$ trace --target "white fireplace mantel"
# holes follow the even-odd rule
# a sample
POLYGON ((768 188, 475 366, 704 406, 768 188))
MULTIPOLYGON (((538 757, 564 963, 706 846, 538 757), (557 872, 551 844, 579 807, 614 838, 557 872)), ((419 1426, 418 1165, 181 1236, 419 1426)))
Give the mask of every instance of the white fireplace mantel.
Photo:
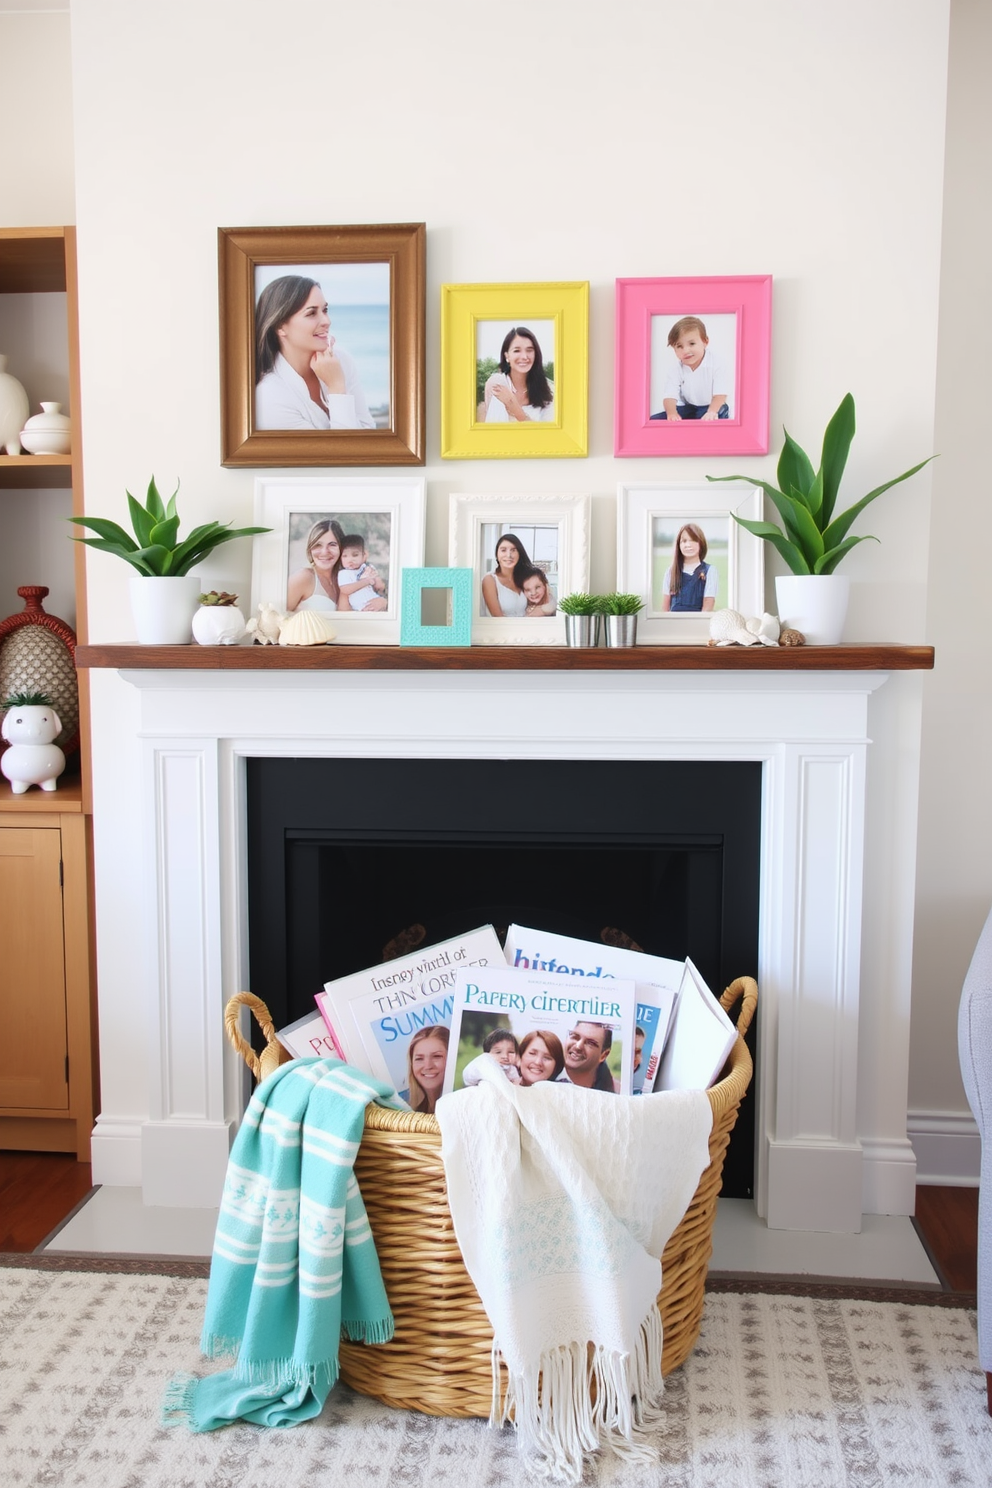
MULTIPOLYGON (((245 1074, 225 1040, 221 1011, 233 992, 248 986, 244 760, 254 756, 760 761, 763 767, 758 968, 759 1002, 756 1180, 757 1210, 772 1228, 859 1231, 868 1156, 856 1124, 868 700, 889 676, 886 670, 571 670, 172 669, 147 663, 118 671, 138 696, 142 812, 106 779, 97 785, 98 937, 102 917, 99 840, 114 842, 116 881, 141 880, 144 886, 143 965, 134 979, 152 1023, 148 1115, 103 1109, 93 1141, 94 1182, 140 1181, 146 1204, 212 1205, 218 1202, 231 1138, 244 1106, 245 1074)), ((877 1144, 888 1175, 911 1209, 916 1160, 905 1136, 877 1144)))

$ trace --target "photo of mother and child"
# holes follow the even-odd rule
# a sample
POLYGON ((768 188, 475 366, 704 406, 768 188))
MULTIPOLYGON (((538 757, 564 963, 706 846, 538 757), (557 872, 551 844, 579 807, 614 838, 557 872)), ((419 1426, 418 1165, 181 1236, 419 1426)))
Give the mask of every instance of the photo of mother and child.
POLYGON ((323 516, 313 520, 314 514, 293 513, 290 520, 289 569, 286 606, 288 611, 313 610, 324 612, 358 612, 369 614, 389 610, 386 575, 389 568, 389 537, 390 515, 381 513, 343 514, 339 517, 323 516), (371 548, 380 566, 369 560, 371 548), (361 522, 367 531, 354 530, 361 522))
MULTIPOLYGON (((518 1041, 510 1029, 498 1028, 487 1033, 482 1043, 483 1052, 465 1064, 461 1078, 464 1086, 471 1087, 480 1083, 485 1060, 494 1061, 511 1082, 526 1087, 546 1081, 617 1093, 620 1088, 606 1062, 613 1048, 612 1030, 604 1023, 579 1021, 570 1031, 564 1045, 556 1033, 545 1029, 529 1030, 518 1041)), ((469 1020, 463 1016, 462 1031, 464 1037, 469 1020)))
POLYGON ((496 544, 494 568, 483 576, 481 583, 481 615, 492 618, 550 617, 556 613, 557 600, 545 569, 532 562, 521 540, 515 533, 502 533, 496 544))

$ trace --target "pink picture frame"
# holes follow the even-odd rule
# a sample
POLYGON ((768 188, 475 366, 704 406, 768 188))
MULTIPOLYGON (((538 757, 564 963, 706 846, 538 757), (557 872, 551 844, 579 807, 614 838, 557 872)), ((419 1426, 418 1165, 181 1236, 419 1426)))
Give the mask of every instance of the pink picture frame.
MULTIPOLYGON (((614 453, 617 457, 704 456, 763 454, 768 453, 772 275, 617 279, 616 284, 616 355, 614 453), (685 374, 668 339, 687 317, 691 323, 678 339, 694 336, 710 359, 717 382, 712 400, 695 404, 682 394, 685 374), (693 410, 669 420, 665 408, 693 410), (708 417, 699 416, 705 406, 708 417)), ((693 396, 707 397, 705 374, 700 360, 697 384, 705 390, 693 396)), ((687 352, 689 369, 699 350, 687 352)))

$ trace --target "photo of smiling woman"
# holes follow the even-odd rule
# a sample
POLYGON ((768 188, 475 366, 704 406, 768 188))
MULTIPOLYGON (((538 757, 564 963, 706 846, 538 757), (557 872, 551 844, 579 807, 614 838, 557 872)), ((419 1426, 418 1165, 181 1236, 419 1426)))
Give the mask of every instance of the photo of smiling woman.
POLYGON ((507 327, 503 322, 480 322, 477 328, 477 376, 478 420, 487 423, 503 423, 554 422, 556 418, 552 377, 554 361, 553 340, 554 326, 552 321, 539 321, 534 326, 514 325, 507 327), (502 331, 502 336, 496 352, 496 338, 502 331))
POLYGON ((375 429, 378 424, 369 407, 356 360, 331 331, 331 314, 322 284, 308 275, 283 274, 268 281, 257 295, 255 318, 255 429, 260 430, 285 429, 346 430, 375 429))

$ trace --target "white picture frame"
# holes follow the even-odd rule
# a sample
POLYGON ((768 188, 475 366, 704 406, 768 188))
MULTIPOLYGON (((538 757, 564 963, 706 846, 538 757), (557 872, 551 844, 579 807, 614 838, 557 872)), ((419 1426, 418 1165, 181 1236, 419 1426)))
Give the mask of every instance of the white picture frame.
POLYGON ((350 608, 334 610, 328 616, 336 632, 336 644, 399 645, 400 631, 402 569, 423 567, 425 531, 425 478, 418 476, 304 477, 266 476, 255 480, 255 522, 272 530, 253 539, 252 608, 269 601, 286 614, 289 581, 305 562, 305 538, 301 537, 319 519, 339 521, 346 531, 365 535, 370 560, 385 585, 386 609, 372 614, 350 608))
POLYGON ((761 489, 742 482, 740 487, 690 482, 619 483, 617 495, 617 590, 639 594, 645 605, 638 618, 637 644, 705 644, 709 638, 710 612, 678 614, 661 609, 663 576, 674 558, 674 541, 682 525, 692 522, 709 537, 707 560, 717 568, 719 585, 713 610, 734 609, 751 618, 764 612, 764 543, 733 521, 733 516, 757 520, 762 518, 761 489))
POLYGON ((586 495, 484 495, 451 493, 449 500, 449 563, 454 567, 470 567, 473 575, 472 617, 472 643, 482 645, 562 645, 566 642, 564 618, 560 611, 551 616, 506 616, 497 618, 483 613, 482 579, 492 566, 499 534, 512 532, 522 539, 530 561, 548 572, 549 583, 556 600, 566 594, 589 589, 590 496, 586 495))

